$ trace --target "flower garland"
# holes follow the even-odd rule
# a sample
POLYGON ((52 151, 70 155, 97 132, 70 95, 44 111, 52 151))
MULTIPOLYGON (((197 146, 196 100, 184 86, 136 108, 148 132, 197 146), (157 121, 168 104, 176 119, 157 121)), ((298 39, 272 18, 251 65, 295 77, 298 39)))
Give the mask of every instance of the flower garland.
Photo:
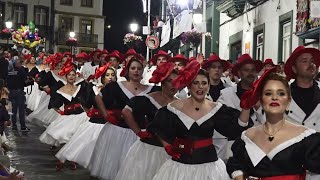
POLYGON ((132 33, 128 33, 124 36, 123 40, 124 44, 125 45, 129 48, 133 48, 139 44, 139 42, 143 41, 142 40, 142 37, 134 34, 132 33))
POLYGON ((192 29, 191 31, 185 32, 181 35, 181 42, 184 44, 188 44, 192 46, 192 47, 196 47, 200 44, 202 36, 203 33, 207 39, 210 40, 212 39, 211 33, 210 32, 202 33, 196 30, 197 29, 192 29))

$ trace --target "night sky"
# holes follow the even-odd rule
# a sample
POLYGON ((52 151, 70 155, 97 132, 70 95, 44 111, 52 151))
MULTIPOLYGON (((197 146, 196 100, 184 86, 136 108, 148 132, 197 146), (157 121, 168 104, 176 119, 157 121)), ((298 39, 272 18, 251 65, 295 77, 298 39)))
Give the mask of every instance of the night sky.
MULTIPOLYGON (((142 26, 147 24, 147 15, 143 13, 143 8, 141 0, 112 0, 112 2, 108 0, 109 1, 104 1, 104 6, 103 13, 106 18, 106 27, 109 23, 111 25, 111 29, 105 28, 105 48, 110 52, 116 49, 123 53, 128 49, 123 43, 123 38, 126 33, 130 32, 129 24, 135 20, 139 24, 139 28, 136 34, 142 36, 142 26)), ((151 3, 152 7, 151 14, 158 15, 160 3, 159 4, 160 0, 150 0, 153 2, 151 3)), ((144 53, 145 48, 140 49, 140 53, 144 53)), ((151 21, 155 18, 151 18, 151 21)), ((144 40, 146 38, 143 36, 144 40)))

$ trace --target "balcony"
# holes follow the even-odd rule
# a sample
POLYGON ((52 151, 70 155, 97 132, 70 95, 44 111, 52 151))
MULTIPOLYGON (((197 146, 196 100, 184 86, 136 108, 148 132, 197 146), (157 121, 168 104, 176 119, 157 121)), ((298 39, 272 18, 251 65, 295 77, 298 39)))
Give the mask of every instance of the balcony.
MULTIPOLYGON (((76 33, 76 37, 78 41, 78 46, 88 47, 97 48, 98 44, 98 35, 96 34, 90 34, 80 33, 76 33)), ((65 45, 66 43, 66 41, 69 37, 69 32, 63 31, 59 31, 57 32, 56 33, 56 40, 57 44, 61 45, 65 45)))
POLYGON ((231 18, 239 15, 244 11, 246 0, 224 0, 218 7, 217 5, 217 10, 222 13, 227 13, 228 16, 231 17, 231 18))

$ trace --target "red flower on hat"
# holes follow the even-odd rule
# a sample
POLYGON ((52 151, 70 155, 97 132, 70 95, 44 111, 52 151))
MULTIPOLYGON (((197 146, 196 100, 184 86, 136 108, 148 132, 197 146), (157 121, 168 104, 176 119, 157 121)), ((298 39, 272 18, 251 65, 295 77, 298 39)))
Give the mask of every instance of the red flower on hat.
POLYGON ((200 63, 196 61, 192 61, 186 66, 185 67, 185 68, 180 71, 178 77, 173 80, 172 82, 173 86, 177 89, 181 89, 185 87, 193 81, 197 75, 200 69, 200 63))
POLYGON ((64 65, 58 74, 58 75, 63 76, 69 74, 74 68, 73 64, 69 61, 66 61, 65 65, 64 65))
POLYGON ((164 62, 163 64, 162 62, 152 74, 152 76, 149 80, 150 83, 154 83, 157 84, 161 82, 167 78, 172 72, 174 70, 175 64, 171 62, 164 62))
POLYGON ((108 63, 103 66, 96 68, 94 76, 95 79, 97 79, 101 77, 111 65, 111 63, 108 63))
POLYGON ((264 72, 259 79, 254 82, 246 92, 241 96, 240 107, 243 109, 249 109, 253 107, 259 100, 260 98, 260 94, 259 94, 261 87, 262 89, 261 84, 270 73, 275 72, 276 72, 276 67, 272 67, 264 72))

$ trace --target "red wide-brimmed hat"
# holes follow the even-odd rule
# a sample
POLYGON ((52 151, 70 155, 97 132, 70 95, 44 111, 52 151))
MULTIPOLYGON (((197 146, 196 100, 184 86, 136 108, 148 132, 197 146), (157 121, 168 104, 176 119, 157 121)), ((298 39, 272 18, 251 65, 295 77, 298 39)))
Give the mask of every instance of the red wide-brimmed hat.
POLYGON ((69 52, 65 52, 63 55, 63 57, 70 56, 68 57, 72 57, 72 54, 69 52))
POLYGON ((246 64, 254 64, 256 68, 256 71, 259 72, 262 70, 263 66, 261 61, 257 60, 253 60, 250 55, 246 54, 241 55, 238 59, 238 60, 237 64, 235 64, 232 70, 232 72, 234 75, 238 75, 237 73, 238 71, 241 67, 242 66, 246 64))
POLYGON ((96 49, 89 54, 89 56, 92 60, 93 58, 95 53, 100 53, 102 51, 99 49, 100 48, 96 49))
POLYGON ((150 64, 151 63, 154 65, 156 65, 158 57, 163 56, 167 58, 168 61, 171 57, 164 51, 163 50, 159 50, 157 54, 156 54, 150 59, 148 63, 150 64))
POLYGON ((185 87, 191 83, 196 77, 197 76, 201 66, 199 62, 197 61, 192 61, 180 71, 178 77, 173 80, 172 81, 173 86, 177 89, 181 89, 185 87))
POLYGON ((27 55, 23 55, 23 60, 27 62, 28 64, 30 62, 32 55, 33 54, 25 54, 27 55))
POLYGON ((154 83, 157 84, 161 82, 167 78, 172 72, 174 70, 175 64, 171 62, 164 62, 160 64, 152 74, 152 76, 149 80, 150 83, 154 83))
POLYGON ((181 55, 183 54, 179 54, 169 59, 170 62, 181 61, 182 61, 186 64, 190 63, 189 62, 189 58, 188 60, 185 56, 181 55))
POLYGON ((272 59, 268 58, 267 60, 266 58, 263 64, 263 66, 264 66, 268 64, 272 66, 275 66, 275 64, 274 64, 272 59))
POLYGON ((106 62, 107 61, 112 57, 116 58, 119 62, 121 61, 121 57, 120 56, 119 51, 115 50, 113 52, 108 54, 105 58, 106 62))
MULTIPOLYGON (((129 63, 134 59, 129 59, 131 60, 128 60, 120 73, 121 78, 122 77, 125 77, 128 72, 128 70, 129 66, 128 68, 129 63)), ((136 59, 140 61, 143 66, 143 63, 140 59, 136 59)))
POLYGON ((214 54, 210 56, 207 61, 206 61, 202 64, 202 68, 207 70, 211 65, 211 64, 215 62, 219 62, 221 63, 223 67, 223 71, 226 71, 228 69, 229 65, 227 61, 220 59, 220 57, 214 54))
POLYGON ((95 80, 96 79, 100 78, 106 71, 110 66, 111 68, 111 63, 108 63, 100 67, 96 68, 94 76, 95 80))
MULTIPOLYGON (((70 73, 74 68, 73 64, 69 61, 67 60, 63 67, 62 68, 59 72, 58 75, 63 76, 70 73)), ((70 59, 72 58, 67 58, 70 59)))
POLYGON ((318 49, 314 48, 306 48, 303 46, 298 46, 293 52, 290 56, 286 62, 284 66, 284 71, 288 80, 293 79, 296 77, 296 74, 293 72, 292 67, 294 65, 295 61, 298 57, 304 53, 309 53, 313 56, 314 62, 317 68, 319 67, 320 63, 320 52, 318 49))
POLYGON ((108 54, 109 53, 105 48, 104 50, 100 52, 97 56, 99 59, 100 57, 100 56, 104 54, 108 54))
POLYGON ((243 109, 249 109, 255 105, 258 102, 260 98, 260 94, 259 93, 262 87, 261 88, 261 84, 270 73, 275 72, 276 72, 276 67, 272 67, 272 68, 266 70, 261 76, 261 77, 254 82, 247 91, 245 91, 241 97, 240 106, 243 109))
POLYGON ((62 54, 59 52, 58 52, 53 55, 54 59, 59 59, 60 61, 63 57, 63 54, 62 54))
POLYGON ((83 53, 78 54, 75 59, 77 61, 80 59, 85 59, 83 60, 88 61, 88 56, 85 52, 81 52, 83 53))
POLYGON ((140 60, 142 62, 146 61, 145 60, 144 57, 137 53, 136 52, 134 49, 129 49, 125 54, 123 58, 124 61, 128 56, 132 55, 136 58, 140 60))

